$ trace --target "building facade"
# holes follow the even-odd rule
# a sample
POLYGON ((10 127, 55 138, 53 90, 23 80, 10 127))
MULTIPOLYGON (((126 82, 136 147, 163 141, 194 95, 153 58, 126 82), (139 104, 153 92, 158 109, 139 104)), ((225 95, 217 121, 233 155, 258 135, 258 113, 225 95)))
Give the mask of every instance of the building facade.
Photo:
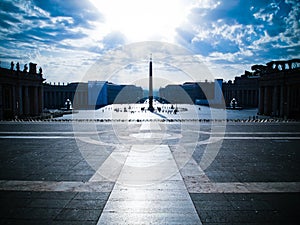
POLYGON ((141 99, 143 98, 143 91, 142 87, 140 87, 133 85, 117 85, 109 82, 107 91, 109 92, 107 93, 108 99, 108 104, 121 104, 136 103, 141 99))
POLYGON ((45 83, 43 84, 44 88, 44 108, 49 109, 60 109, 64 107, 65 102, 66 102, 68 98, 72 103, 74 108, 80 109, 84 109, 87 108, 88 104, 88 100, 87 83, 76 83, 62 84, 58 83, 58 84, 45 83))
POLYGON ((27 64, 24 65, 24 69, 20 71, 20 67, 19 63, 16 64, 16 68, 13 62, 11 62, 11 69, 4 68, 0 68, 0 119, 10 119, 28 117, 32 116, 36 116, 42 113, 43 107, 43 86, 42 84, 44 80, 42 74, 42 69, 40 68, 38 73, 36 67, 37 65, 33 63, 29 63, 29 72, 28 69, 27 64))
POLYGON ((194 104, 209 105, 213 105, 217 106, 222 104, 223 95, 222 94, 222 85, 223 79, 217 79, 213 82, 187 82, 183 84, 176 84, 168 85, 159 89, 159 97, 166 100, 171 103, 184 104, 194 104))
POLYGON ((118 85, 110 82, 104 81, 89 81, 88 84, 88 102, 89 108, 99 108, 106 105, 113 104, 118 104, 135 103, 139 101, 139 100, 143 98, 143 89, 134 85, 118 85))
POLYGON ((137 87, 133 85, 120 85, 114 84, 110 82, 104 81, 88 81, 88 83, 71 83, 66 85, 64 84, 54 84, 44 83, 44 107, 48 109, 60 109, 64 107, 65 103, 68 98, 72 103, 74 109, 93 109, 102 107, 111 104, 134 103, 141 99, 143 96, 143 90, 141 87, 137 87))
POLYGON ((224 82, 223 85, 222 89, 225 102, 226 106, 229 106, 230 103, 233 98, 235 98, 238 104, 238 106, 245 108, 256 108, 258 107, 259 85, 259 76, 250 72, 246 71, 244 75, 242 75, 239 77, 235 77, 234 82, 230 81, 228 82, 224 82))
POLYGON ((107 83, 109 82, 103 81, 89 81, 88 84, 88 104, 90 107, 91 108, 98 108, 102 106, 108 105, 107 87, 107 83))
POLYGON ((259 84, 259 114, 263 115, 279 117, 286 118, 300 118, 300 59, 292 59, 294 60, 282 61, 272 61, 266 64, 266 66, 262 65, 254 65, 252 68, 260 75, 259 84))

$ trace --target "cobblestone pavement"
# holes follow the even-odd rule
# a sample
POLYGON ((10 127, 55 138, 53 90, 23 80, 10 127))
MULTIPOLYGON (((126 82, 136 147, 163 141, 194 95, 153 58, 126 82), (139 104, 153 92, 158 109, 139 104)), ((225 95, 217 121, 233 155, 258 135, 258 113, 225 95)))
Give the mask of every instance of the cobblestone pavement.
POLYGON ((299 167, 300 123, 241 123, 235 122, 227 123, 224 132, 221 128, 223 124, 203 122, 198 129, 191 121, 186 124, 178 122, 110 123, 68 122, 0 122, 0 208, 0 224, 117 224, 294 224, 298 224, 300 219, 297 209, 300 202, 300 175, 299 167))

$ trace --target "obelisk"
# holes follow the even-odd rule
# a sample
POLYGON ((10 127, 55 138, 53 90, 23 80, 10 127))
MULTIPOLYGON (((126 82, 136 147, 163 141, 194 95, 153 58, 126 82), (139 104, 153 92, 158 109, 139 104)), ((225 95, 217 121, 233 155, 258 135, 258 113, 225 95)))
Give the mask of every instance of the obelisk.
POLYGON ((148 109, 151 113, 152 112, 154 111, 153 104, 153 90, 152 75, 152 55, 150 56, 149 69, 149 105, 148 109))

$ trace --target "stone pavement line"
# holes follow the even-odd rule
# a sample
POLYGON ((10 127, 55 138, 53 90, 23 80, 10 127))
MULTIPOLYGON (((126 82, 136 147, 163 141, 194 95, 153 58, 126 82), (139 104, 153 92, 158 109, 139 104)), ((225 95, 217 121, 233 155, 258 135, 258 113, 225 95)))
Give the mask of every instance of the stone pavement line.
MULTIPOLYGON (((133 145, 131 148, 124 165, 97 224, 131 224, 202 224, 197 213, 189 194, 186 188, 170 149, 167 145, 133 145)), ((146 132, 156 131, 160 130, 159 125, 152 123, 143 123, 139 131, 146 132)))
POLYGON ((188 189, 189 193, 202 193, 200 194, 209 193, 296 193, 300 192, 300 182, 230 182, 228 183, 193 183, 187 184, 188 189))
POLYGON ((142 123, 142 124, 140 128, 140 131, 148 131, 161 130, 161 129, 158 123, 150 122, 146 122, 142 123))
POLYGON ((81 182, 61 181, 59 182, 55 181, 29 181, 9 180, 1 180, 0 183, 0 191, 26 191, 57 192, 109 192, 112 190, 114 183, 112 182, 81 182))
MULTIPOLYGON (((0 135, 49 135, 47 134, 56 135, 63 135, 61 134, 67 135, 71 135, 75 134, 82 135, 96 135, 100 133, 103 133, 103 131, 59 131, 61 132, 53 131, 0 131, 0 135)), ((252 134, 261 135, 288 135, 292 134, 295 135, 299 135, 300 133, 300 132, 285 132, 281 131, 277 132, 276 131, 270 132, 256 132, 258 131, 252 132, 251 131, 245 132, 231 132, 229 131, 225 133, 228 135, 254 135, 252 134)), ((149 123, 143 123, 140 129, 141 131, 144 130, 161 130, 158 123, 153 123, 147 122, 149 123)), ((224 132, 213 132, 213 133, 205 131, 198 131, 199 133, 204 134, 212 135, 220 134, 224 135, 224 132)))
MULTIPOLYGON (((294 136, 290 137, 292 136, 241 136, 221 137, 215 136, 217 137, 210 138, 209 140, 201 141, 199 142, 204 143, 208 142, 207 143, 214 138, 216 138, 219 140, 223 139, 226 140, 266 140, 264 139, 271 140, 279 140, 283 139, 290 140, 300 140, 300 137, 294 136)), ((36 136, 38 135, 34 136, 24 135, 23 136, 19 135, 13 135, 11 136, 0 136, 0 139, 74 139, 74 136, 40 136, 42 135, 36 136)), ((143 138, 147 138, 147 134, 149 137, 154 134, 146 133, 144 136, 143 134, 143 138)))
MULTIPOLYGON (((300 192, 300 182, 226 182, 215 183, 211 182, 203 183, 199 183, 199 180, 195 179, 188 180, 184 180, 189 193, 197 193, 201 194, 210 193, 289 193, 300 192)), ((52 181, 32 181, 10 180, 0 180, 0 191, 24 191, 63 192, 108 192, 112 190, 115 182, 106 182, 102 181, 100 182, 96 181, 88 182, 52 181)), ((173 189, 174 184, 179 184, 181 183, 173 179, 168 182, 159 184, 164 187, 172 187, 173 189)))
POLYGON ((164 174, 166 170, 173 166, 173 168, 177 167, 168 146, 164 145, 156 146, 147 146, 143 145, 139 146, 134 145, 127 158, 116 184, 102 213, 98 222, 99 224, 201 224, 200 220, 182 179, 179 173, 168 179, 161 181, 159 175, 164 174), (168 159, 167 165, 155 169, 150 167, 156 163, 156 161, 168 159), (147 153, 138 152, 141 147, 150 149, 155 148, 147 153))
POLYGON ((122 151, 122 147, 120 146, 121 147, 116 147, 114 150, 103 163, 91 178, 90 178, 89 182, 94 182, 105 181, 110 180, 108 181, 116 182, 117 179, 128 155, 128 151, 122 151))
POLYGON ((74 139, 74 136, 23 136, 20 135, 16 136, 0 136, 0 139, 74 139))
POLYGON ((204 184, 211 183, 210 179, 209 178, 197 163, 192 157, 181 170, 180 168, 180 173, 183 179, 188 192, 190 192, 191 187, 198 186, 198 184, 204 184))

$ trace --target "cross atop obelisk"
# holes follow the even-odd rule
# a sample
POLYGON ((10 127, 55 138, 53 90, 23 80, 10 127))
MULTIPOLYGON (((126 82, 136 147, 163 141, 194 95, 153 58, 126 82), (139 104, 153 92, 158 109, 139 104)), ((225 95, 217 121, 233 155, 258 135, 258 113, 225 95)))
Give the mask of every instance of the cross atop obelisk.
POLYGON ((151 113, 152 112, 154 111, 153 102, 153 90, 152 75, 152 54, 150 55, 149 70, 149 105, 148 109, 151 113))

